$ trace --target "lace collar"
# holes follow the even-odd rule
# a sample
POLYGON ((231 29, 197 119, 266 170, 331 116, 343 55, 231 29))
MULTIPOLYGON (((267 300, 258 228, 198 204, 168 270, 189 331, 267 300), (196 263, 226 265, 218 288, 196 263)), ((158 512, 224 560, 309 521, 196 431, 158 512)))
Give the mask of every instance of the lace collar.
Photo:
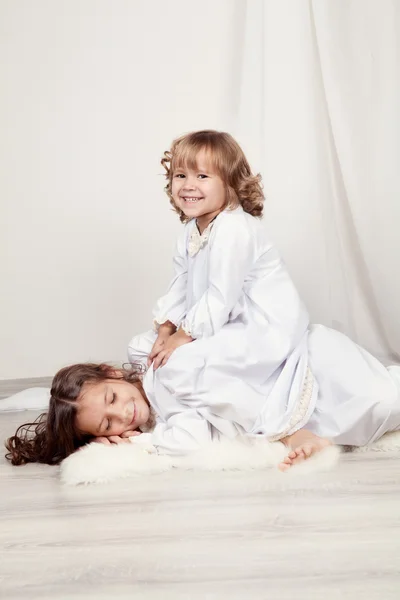
POLYGON ((189 240, 188 249, 188 253, 190 257, 194 257, 207 243, 213 226, 215 221, 216 216, 209 224, 201 235, 199 231, 196 222, 193 228, 189 240))

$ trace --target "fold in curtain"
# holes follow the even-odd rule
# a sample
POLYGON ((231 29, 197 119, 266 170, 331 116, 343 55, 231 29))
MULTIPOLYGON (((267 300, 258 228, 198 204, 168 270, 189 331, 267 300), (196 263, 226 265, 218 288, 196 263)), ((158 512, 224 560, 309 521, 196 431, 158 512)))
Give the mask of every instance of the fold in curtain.
POLYGON ((238 5, 236 30, 237 44, 234 69, 238 100, 235 106, 235 133, 249 155, 250 160, 263 174, 267 200, 265 222, 271 236, 278 245, 309 308, 312 319, 342 331, 385 361, 400 361, 400 104, 400 4, 395 1, 357 0, 335 1, 250 0, 238 5))

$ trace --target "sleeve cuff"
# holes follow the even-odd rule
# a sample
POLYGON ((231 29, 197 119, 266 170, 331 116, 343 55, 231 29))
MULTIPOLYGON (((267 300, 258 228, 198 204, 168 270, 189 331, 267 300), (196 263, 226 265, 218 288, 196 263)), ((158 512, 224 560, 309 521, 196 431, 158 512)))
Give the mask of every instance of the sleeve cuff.
POLYGON ((170 322, 178 329, 180 327, 180 323, 176 322, 172 319, 168 317, 162 317, 158 318, 154 318, 153 321, 153 331, 158 332, 159 327, 169 321, 170 322))
POLYGON ((180 324, 180 328, 184 331, 184 333, 193 339, 196 339, 196 337, 193 333, 191 329, 189 324, 188 324, 187 320, 185 320, 180 324))

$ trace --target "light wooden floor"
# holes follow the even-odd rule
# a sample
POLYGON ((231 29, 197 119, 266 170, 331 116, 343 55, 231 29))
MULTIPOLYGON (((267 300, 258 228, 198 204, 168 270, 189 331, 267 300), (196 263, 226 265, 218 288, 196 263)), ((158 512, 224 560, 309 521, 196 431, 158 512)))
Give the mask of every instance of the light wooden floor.
MULTIPOLYGON (((319 599, 383 600, 400 599, 400 458, 377 454, 372 455, 345 455, 336 471, 302 479, 266 472, 244 473, 213 473, 175 472, 124 481, 111 485, 69 488, 59 485, 56 468, 36 465, 12 467, 0 458, 0 597, 6 599, 129 599, 271 599, 276 600, 319 599)), ((14 432, 16 426, 35 413, 0 413, 0 435, 2 439, 14 432)), ((11 387, 13 392, 25 386, 15 382, 11 387)), ((0 384, 0 395, 4 390, 4 384, 0 384)))

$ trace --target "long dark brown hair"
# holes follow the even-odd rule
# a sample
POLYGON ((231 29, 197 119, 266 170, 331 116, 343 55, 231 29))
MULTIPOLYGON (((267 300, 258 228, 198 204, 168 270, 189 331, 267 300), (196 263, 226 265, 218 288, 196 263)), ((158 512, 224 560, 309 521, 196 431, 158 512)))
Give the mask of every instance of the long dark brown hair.
POLYGON ((161 163, 165 170, 165 175, 167 182, 165 189, 171 204, 183 223, 190 220, 176 204, 172 195, 172 182, 174 171, 183 167, 196 168, 196 161, 199 151, 204 150, 208 153, 215 169, 224 182, 226 191, 226 207, 235 208, 240 204, 244 211, 255 217, 262 217, 264 197, 261 181, 261 175, 252 173, 251 168, 242 149, 230 134, 213 130, 202 130, 187 134, 173 141, 170 149, 164 152, 161 163))
POLYGON ((5 444, 7 451, 6 458, 14 465, 21 465, 31 462, 37 462, 52 465, 58 464, 65 458, 80 447, 91 441, 94 437, 80 432, 76 425, 76 418, 78 407, 77 401, 85 384, 96 383, 109 379, 123 379, 130 383, 136 384, 141 389, 142 369, 138 366, 130 365, 128 369, 117 370, 109 365, 88 363, 74 365, 63 368, 55 376, 52 382, 49 408, 48 412, 42 414, 33 422, 21 425, 13 436, 8 439, 5 444))

